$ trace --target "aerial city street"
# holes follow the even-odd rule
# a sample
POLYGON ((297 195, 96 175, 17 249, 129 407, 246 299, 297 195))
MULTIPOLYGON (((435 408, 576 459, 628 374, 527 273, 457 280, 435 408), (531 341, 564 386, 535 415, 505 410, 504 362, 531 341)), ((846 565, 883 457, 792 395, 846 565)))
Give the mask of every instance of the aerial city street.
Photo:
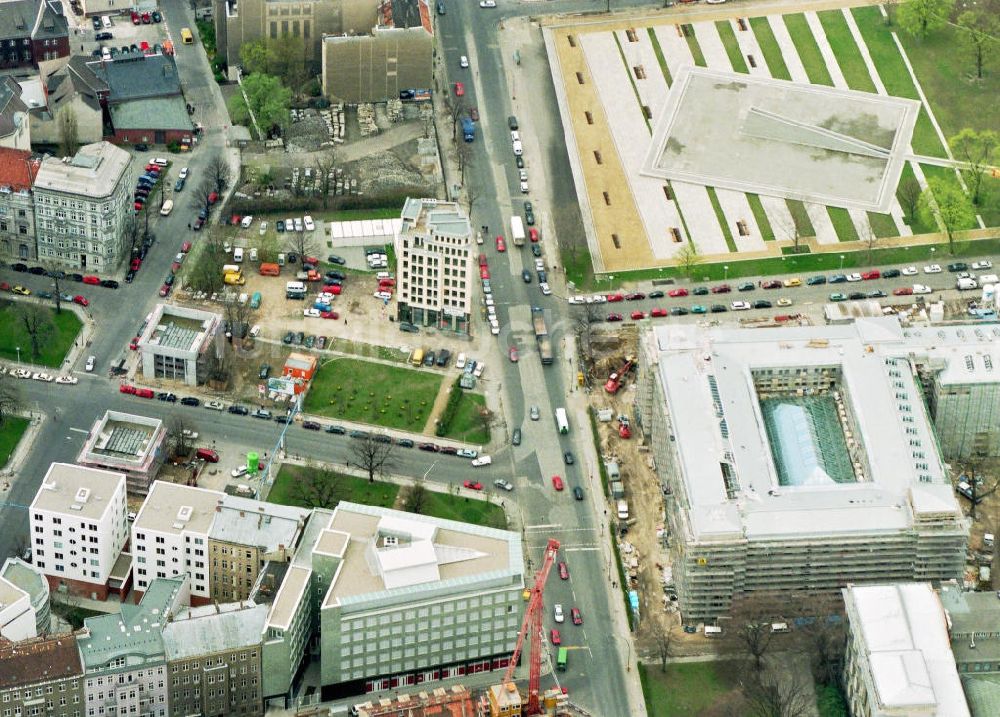
POLYGON ((1000 531, 1000 123, 1000 0, 624 0, 217 0, 0 0, 0 700, 3 716, 433 715, 571 717, 989 715, 1000 658, 996 533, 1000 531))

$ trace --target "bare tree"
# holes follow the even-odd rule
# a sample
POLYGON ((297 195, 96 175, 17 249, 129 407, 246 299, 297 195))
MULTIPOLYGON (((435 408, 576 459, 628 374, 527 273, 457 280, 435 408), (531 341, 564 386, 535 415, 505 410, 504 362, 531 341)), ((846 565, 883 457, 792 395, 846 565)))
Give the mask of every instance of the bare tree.
POLYGON ((734 601, 731 613, 732 620, 727 632, 728 638, 732 645, 752 660, 754 669, 759 672, 763 666, 763 659, 769 647, 774 634, 771 629, 771 615, 772 603, 767 596, 750 595, 734 601))
POLYGON ((241 339, 246 337, 249 331, 253 311, 250 307, 249 302, 240 302, 234 293, 232 300, 224 302, 223 307, 225 319, 228 323, 227 340, 231 343, 234 337, 241 339))
POLYGON ((821 685, 837 685, 840 678, 844 657, 845 635, 845 624, 843 620, 816 619, 801 629, 809 644, 814 679, 821 685))
POLYGON ((422 480, 417 480, 414 484, 405 489, 402 505, 404 511, 421 514, 426 506, 427 500, 427 489, 422 480))
POLYGON ((602 319, 599 304, 574 304, 571 316, 574 331, 581 354, 588 363, 591 357, 591 346, 595 324, 602 319))
POLYGON ((217 153, 211 157, 208 164, 204 170, 207 177, 213 186, 213 190, 221 195, 228 185, 231 176, 231 171, 229 163, 223 155, 217 153))
POLYGON ((466 170, 473 160, 472 144, 464 142, 457 143, 455 148, 456 152, 456 156, 460 173, 460 181, 464 186, 465 180, 466 170))
POLYGON ((668 624, 665 624, 664 620, 655 620, 654 618, 652 628, 652 636, 657 654, 660 660, 661 668, 661 672, 666 672, 667 662, 670 655, 670 651, 673 634, 668 624))
POLYGON ((490 431, 496 420, 496 416, 493 411, 492 411, 484 406, 477 411, 476 418, 479 425, 486 437, 485 442, 489 442, 490 431))
POLYGON ((803 237, 802 231, 798 223, 793 216, 790 218, 786 218, 779 222, 779 227, 786 240, 792 242, 794 254, 799 254, 800 244, 803 237))
POLYGON ((194 424, 190 422, 186 415, 179 413, 173 413, 166 420, 166 443, 173 456, 184 458, 190 454, 196 434, 194 424))
POLYGON ((675 257, 678 266, 686 277, 690 280, 695 266, 700 260, 697 249, 693 242, 688 241, 682 248, 675 257))
POLYGON ((61 155, 65 157, 75 155, 79 145, 79 133, 78 122, 75 110, 72 105, 68 104, 58 110, 56 117, 59 134, 59 150, 61 155))
POLYGON ((293 496, 305 506, 332 509, 351 493, 344 483, 343 476, 325 467, 310 463, 297 472, 297 477, 293 489, 293 496))
POLYGON ((370 482, 374 482, 376 473, 380 475, 392 467, 394 455, 394 444, 390 441, 386 441, 384 434, 374 434, 370 433, 364 438, 353 441, 350 449, 352 460, 357 466, 366 471, 370 482))
POLYGON ((897 196, 908 220, 912 222, 916 217, 922 190, 919 183, 913 175, 908 175, 900 181, 897 191, 897 196))
POLYGON ((464 100, 460 98, 455 98, 449 95, 445 101, 445 106, 448 112, 452 122, 452 139, 455 140, 457 135, 457 128, 462 117, 466 112, 467 109, 464 100))
POLYGON ((314 232, 302 231, 301 232, 293 231, 289 234, 286 230, 286 240, 292 251, 297 252, 300 257, 313 256, 317 251, 319 245, 315 237, 314 232))
POLYGON ((799 672, 778 675, 772 669, 764 672, 757 671, 749 674, 744 680, 742 687, 748 704, 746 714, 755 717, 801 717, 810 713, 814 708, 811 691, 799 672))
POLYGON ((316 171, 318 176, 318 186, 322 196, 322 205, 325 210, 328 205, 330 190, 334 182, 334 174, 337 164, 336 152, 332 149, 328 149, 317 156, 314 162, 316 171))
POLYGON ((192 198, 195 206, 201 209, 208 210, 210 206, 209 199, 210 195, 216 191, 214 182, 210 177, 206 177, 198 184, 192 188, 192 198))
POLYGON ((859 240, 866 246, 867 252, 867 263, 871 265, 874 250, 879 240, 872 227, 870 222, 866 219, 858 228, 859 240))
POLYGON ((467 209, 468 213, 471 219, 474 206, 481 196, 478 188, 473 183, 466 184, 464 181, 464 171, 463 173, 463 180, 467 209))
POLYGON ((1000 490, 1000 476, 995 477, 988 480, 982 476, 980 467, 975 462, 969 462, 964 467, 964 472, 965 478, 970 488, 971 496, 970 501, 971 505, 970 512, 970 516, 975 522, 978 505, 988 497, 1000 490))
POLYGON ((23 408, 23 403, 21 393, 18 384, 6 374, 0 377, 0 427, 2 427, 11 416, 17 414, 23 408))
POLYGON ((28 334, 31 345, 31 355, 34 360, 41 356, 41 349, 47 339, 55 328, 49 313, 38 305, 18 302, 16 312, 19 322, 24 331, 28 334))

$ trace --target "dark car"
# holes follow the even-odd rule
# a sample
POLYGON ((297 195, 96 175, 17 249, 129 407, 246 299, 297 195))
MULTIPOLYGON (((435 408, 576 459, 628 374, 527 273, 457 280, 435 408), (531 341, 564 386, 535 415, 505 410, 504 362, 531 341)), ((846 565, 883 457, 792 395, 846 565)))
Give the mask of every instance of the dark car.
POLYGON ((882 278, 896 278, 902 275, 900 269, 888 269, 881 272, 882 278))
POLYGON ((28 269, 28 273, 34 275, 44 275, 46 270, 42 267, 37 266, 33 266, 28 269))
POLYGON ((118 289, 120 285, 117 280, 106 279, 100 281, 100 286, 107 288, 114 289, 118 289))
POLYGON ((646 295, 641 292, 634 292, 626 295, 624 299, 631 301, 642 300, 646 298, 646 295))
POLYGON ((332 424, 327 426, 324 431, 331 434, 342 435, 346 434, 346 429, 338 425, 332 424))
POLYGON ((282 233, 285 231, 285 224, 284 220, 277 220, 275 226, 277 232, 282 233))
POLYGON ((200 399, 193 397, 185 397, 179 400, 181 404, 187 406, 200 406, 200 399))
POLYGON ((537 270, 538 279, 539 283, 547 283, 547 274, 545 270, 537 270))
POLYGON ((162 16, 159 11, 154 11, 151 13, 151 17, 154 23, 160 23, 162 20, 162 16))
POLYGON ((887 296, 886 292, 879 289, 868 292, 867 298, 872 299, 883 298, 887 296))
POLYGON ((573 454, 569 451, 564 451, 564 463, 567 465, 574 465, 575 461, 573 454))
POLYGON ((961 262, 956 262, 947 265, 947 270, 953 273, 967 271, 969 267, 967 263, 961 262))
POLYGON ((83 275, 78 273, 74 273, 68 276, 72 281, 79 282, 77 283, 83 282, 83 275))
POLYGON ((113 39, 113 33, 107 31, 103 31, 95 34, 95 41, 103 41, 113 39))
POLYGON ((415 445, 413 440, 405 438, 400 438, 395 442, 398 446, 407 448, 411 448, 415 445))
POLYGON ((576 485, 573 489, 573 494, 575 499, 579 501, 584 500, 584 494, 582 488, 576 485))
POLYGON ((441 446, 439 452, 443 454, 450 455, 457 455, 458 449, 452 446, 441 446))
POLYGON ((439 452, 440 448, 436 444, 430 443, 419 443, 419 449, 423 451, 434 452, 439 452))
POLYGON ((689 310, 684 307, 672 307, 670 310, 670 315, 675 316, 681 316, 689 314, 689 310))
POLYGON ((542 253, 541 247, 537 244, 531 244, 531 252, 534 257, 541 257, 542 253))
POLYGON ((133 149, 138 152, 145 152, 149 150, 148 144, 143 143, 140 143, 133 145, 133 149))
POLYGON ((426 367, 431 367, 435 365, 436 355, 434 351, 427 351, 422 364, 426 367))
POLYGON ((827 283, 833 284, 846 283, 847 279, 846 275, 840 274, 830 276, 827 283))
POLYGON ((292 423, 292 419, 289 415, 285 414, 281 414, 274 417, 274 421, 281 424, 288 424, 292 423))
POLYGON ((367 439, 369 434, 365 431, 358 430, 354 430, 349 433, 351 438, 360 439, 367 439))
POLYGON ((228 412, 232 414, 239 415, 249 415, 249 409, 245 406, 234 404, 228 407, 228 412))
POLYGON ((305 339, 305 334, 301 330, 294 335, 292 344, 297 346, 302 345, 305 339))
POLYGON ((419 328, 415 325, 408 322, 400 322, 399 327, 400 331, 411 333, 419 333, 419 328))
POLYGON ((346 265, 346 260, 342 257, 338 255, 328 255, 328 262, 340 265, 346 265))
POLYGON ((768 280, 761 284, 762 288, 767 289, 778 289, 783 286, 782 282, 778 280, 768 280))
POLYGON ((16 263, 11 265, 11 269, 16 272, 23 273, 28 271, 27 265, 22 263, 16 263))
POLYGON ((339 280, 342 281, 346 279, 346 275, 339 271, 331 270, 326 272, 325 276, 329 279, 339 280))
POLYGON ((694 295, 709 295, 709 289, 703 286, 699 286, 694 288, 691 293, 694 295))
POLYGON ((711 313, 723 313, 728 310, 726 306, 722 304, 713 304, 709 309, 711 313))
POLYGON ((289 345, 292 343, 294 336, 294 332, 288 331, 284 336, 282 340, 284 344, 289 345))
POLYGON ((531 283, 531 274, 529 270, 526 269, 522 271, 522 280, 526 283, 531 283))
POLYGON ((865 292, 852 292, 847 296, 851 300, 861 300, 866 298, 865 292))
POLYGON ((92 17, 93 30, 101 30, 102 26, 102 21, 100 16, 96 16, 92 17))
POLYGON ((739 284, 737 288, 739 292, 746 292, 755 290, 756 286, 753 282, 744 282, 739 284))
POLYGON ((517 446, 521 445, 522 432, 520 428, 516 428, 512 433, 512 445, 517 446))
POLYGON ((391 444, 393 441, 392 437, 386 434, 382 433, 373 434, 372 438, 375 442, 391 444))
POLYGON ((524 168, 524 161, 522 156, 518 155, 516 156, 515 157, 515 163, 517 168, 520 169, 524 168))
POLYGON ((827 283, 827 278, 822 275, 819 275, 810 277, 806 280, 806 284, 810 286, 823 285, 827 283))
POLYGON ((535 223, 535 217, 533 211, 533 207, 531 202, 524 202, 524 207, 525 223, 529 226, 533 226, 535 223))
POLYGON ((183 190, 186 180, 182 178, 183 179, 178 179, 175 183, 175 192, 179 192, 183 190))
POLYGON ((660 290, 656 290, 649 292, 648 297, 649 299, 664 298, 664 292, 660 290))
POLYGON ((730 293, 731 289, 730 285, 726 284, 722 284, 711 288, 711 294, 717 294, 730 293))
POLYGON ((171 273, 172 274, 169 274, 165 277, 164 284, 168 286, 172 286, 175 280, 175 275, 171 273))
POLYGON ((271 367, 266 362, 259 367, 258 375, 259 379, 266 379, 270 376, 271 367))
POLYGON ((439 367, 445 367, 450 359, 451 355, 450 351, 446 349, 441 349, 438 353, 436 361, 436 365, 439 367))
POLYGON ((156 398, 161 401, 165 401, 170 403, 174 403, 178 400, 177 396, 169 392, 159 392, 156 394, 156 398))
POLYGON ((772 303, 767 300, 758 300, 753 303, 753 309, 765 309, 772 308, 772 303))

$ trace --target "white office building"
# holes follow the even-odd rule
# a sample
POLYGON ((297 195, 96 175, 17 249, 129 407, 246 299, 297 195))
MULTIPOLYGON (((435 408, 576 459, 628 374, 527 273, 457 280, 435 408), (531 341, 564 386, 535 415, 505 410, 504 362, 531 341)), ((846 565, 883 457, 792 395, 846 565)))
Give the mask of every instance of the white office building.
POLYGON ((844 673, 844 684, 851 715, 855 717, 900 717, 918 715, 945 717, 968 717, 970 712, 951 650, 948 620, 940 599, 928 582, 847 587, 843 593, 849 626, 844 673))
POLYGON ((465 333, 469 333, 475 270, 473 233, 468 217, 456 202, 408 198, 402 211, 402 225, 396 239, 398 320, 465 333))
POLYGON ((66 590, 102 600, 107 598, 110 578, 128 537, 127 521, 126 480, 124 474, 63 463, 52 463, 30 507, 30 524, 34 567, 47 576, 51 590, 66 590))
POLYGON ((188 386, 196 386, 205 382, 212 358, 222 356, 224 337, 221 330, 223 322, 220 314, 181 306, 158 304, 140 336, 138 344, 143 376, 152 379, 164 379, 176 381, 188 386))
POLYGON ((692 325, 661 325, 644 334, 635 410, 665 487, 672 570, 685 621, 709 620, 728 613, 734 600, 756 596, 774 597, 777 615, 808 608, 809 601, 790 598, 801 593, 834 595, 848 583, 956 580, 963 575, 968 527, 941 457, 921 389, 917 353, 923 350, 920 338, 893 318, 874 318, 837 326, 766 328, 702 328, 692 325))
POLYGON ((35 223, 39 260, 89 272, 109 274, 129 255, 132 246, 126 246, 125 226, 134 213, 132 201, 133 175, 128 152, 106 141, 83 146, 73 158, 48 157, 43 160, 36 176, 34 187, 35 223))

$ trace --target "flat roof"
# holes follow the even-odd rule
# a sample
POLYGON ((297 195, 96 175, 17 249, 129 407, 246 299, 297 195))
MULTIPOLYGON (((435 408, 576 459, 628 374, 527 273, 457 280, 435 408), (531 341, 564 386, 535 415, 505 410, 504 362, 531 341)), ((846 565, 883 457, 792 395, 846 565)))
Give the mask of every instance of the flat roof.
POLYGON ((131 156, 128 152, 107 142, 103 141, 81 147, 71 161, 65 162, 56 157, 45 157, 36 176, 34 189, 81 195, 96 200, 108 199, 112 196, 119 181, 128 170, 131 156))
POLYGON ((209 531, 210 539, 245 545, 254 545, 269 553, 282 548, 293 549, 309 514, 309 509, 275 504, 231 495, 223 494, 220 511, 216 511, 214 520, 209 531))
POLYGON ((309 583, 312 571, 306 568, 293 565, 286 573, 281 586, 271 605, 271 611, 267 621, 268 626, 285 630, 289 628, 296 611, 302 600, 309 583))
POLYGON ((96 421, 80 456, 92 460, 98 459, 137 465, 142 464, 155 447, 155 440, 163 424, 159 419, 113 411, 106 411, 104 415, 96 421))
POLYGON ((648 353, 658 355, 657 371, 664 390, 688 502, 691 527, 697 539, 765 539, 908 529, 917 515, 946 514, 960 519, 961 512, 939 455, 931 424, 906 358, 915 345, 908 341, 895 317, 863 319, 849 325, 835 326, 765 328, 703 328, 693 325, 663 325, 650 330, 648 353), (757 370, 793 370, 805 367, 834 367, 841 372, 842 395, 854 419, 870 473, 857 483, 782 486, 779 482, 753 376, 757 370), (723 465, 733 478, 729 486, 723 476, 723 465))
POLYGON ((167 660, 186 659, 260 644, 269 609, 267 605, 237 602, 217 605, 208 605, 179 611, 163 629, 163 641, 167 660))
POLYGON ((95 468, 63 463, 51 463, 30 508, 99 520, 110 510, 124 506, 112 504, 112 497, 119 491, 124 495, 126 480, 124 474, 95 468))
POLYGON ((457 202, 420 198, 408 198, 405 203, 401 215, 404 222, 403 229, 407 228, 407 222, 414 230, 424 233, 471 238, 472 230, 471 223, 467 215, 457 202))
POLYGON ((177 484, 161 480, 155 480, 133 524, 133 530, 148 530, 179 535, 185 532, 189 532, 207 535, 216 515, 215 508, 225 495, 221 492, 177 484))
POLYGON ((940 601, 929 583, 901 583, 888 585, 852 586, 843 590, 851 628, 863 643, 870 667, 872 682, 880 707, 890 711, 912 709, 922 712, 933 706, 933 713, 955 717, 970 715, 951 649, 945 615, 940 601))

